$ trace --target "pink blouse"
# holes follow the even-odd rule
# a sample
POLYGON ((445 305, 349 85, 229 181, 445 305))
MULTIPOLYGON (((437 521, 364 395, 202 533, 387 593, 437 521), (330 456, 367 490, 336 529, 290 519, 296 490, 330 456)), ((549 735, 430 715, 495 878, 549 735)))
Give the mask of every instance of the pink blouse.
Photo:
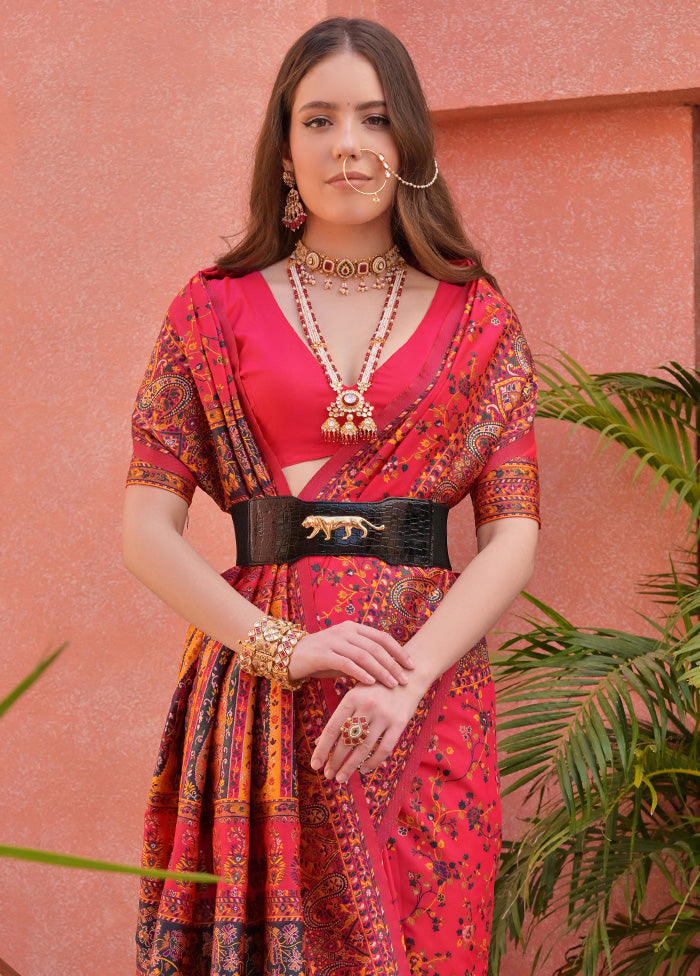
MULTIPOLYGON (((334 398, 323 369, 307 346, 284 316, 263 276, 255 272, 239 278, 225 276, 208 280, 207 287, 217 316, 222 323, 227 343, 235 342, 239 361, 240 375, 248 401, 263 435, 282 468, 303 461, 328 457, 335 447, 322 439, 321 426, 328 416, 327 407, 334 398)), ((428 356, 446 316, 454 304, 455 324, 463 309, 463 287, 440 281, 427 313, 408 340, 377 368, 366 397, 374 407, 375 418, 413 379, 428 356)))

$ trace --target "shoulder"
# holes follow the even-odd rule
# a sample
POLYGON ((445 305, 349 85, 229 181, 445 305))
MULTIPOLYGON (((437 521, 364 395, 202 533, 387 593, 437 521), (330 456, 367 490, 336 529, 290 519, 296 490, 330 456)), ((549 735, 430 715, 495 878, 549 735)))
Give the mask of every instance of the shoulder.
POLYGON ((471 314, 469 319, 479 323, 485 331, 496 334, 522 332, 520 322, 515 310, 509 301, 486 278, 480 278, 467 284, 472 292, 471 314))
POLYGON ((467 334, 473 347, 477 350, 484 365, 490 362, 490 368, 498 368, 498 364, 510 364, 517 363, 523 373, 532 374, 534 370, 534 360, 516 311, 507 299, 488 281, 482 278, 473 283, 474 287, 471 303, 467 305, 467 334))
POLYGON ((184 315, 188 321, 197 316, 201 317, 207 310, 219 309, 223 306, 231 308, 241 304, 249 304, 255 301, 255 289, 260 287, 260 276, 256 271, 240 276, 236 276, 215 266, 211 266, 200 270, 187 281, 173 301, 170 308, 170 314, 184 315))
POLYGON ((255 274, 234 277, 215 266, 199 270, 187 280, 169 304, 165 318, 164 331, 169 333, 181 342, 186 342, 191 337, 208 330, 205 324, 212 314, 217 318, 221 318, 222 314, 230 315, 232 310, 247 307, 255 303, 249 292, 251 279, 256 278, 255 274))
POLYGON ((176 297, 176 299, 201 289, 214 289, 224 287, 232 289, 245 286, 245 284, 257 276, 258 272, 254 271, 241 275, 235 275, 214 265, 199 270, 187 280, 176 297))
POLYGON ((190 280, 189 285, 194 288, 203 288, 208 291, 213 292, 225 291, 229 293, 242 292, 259 276, 258 272, 254 271, 241 275, 234 275, 216 266, 212 266, 201 270, 190 280))
POLYGON ((479 283, 475 304, 479 303, 484 332, 488 337, 487 343, 490 348, 490 364, 499 374, 502 370, 504 379, 515 381, 521 379, 525 381, 527 390, 535 389, 536 381, 535 362, 529 345, 526 339, 518 316, 510 303, 489 283, 481 279, 479 283))

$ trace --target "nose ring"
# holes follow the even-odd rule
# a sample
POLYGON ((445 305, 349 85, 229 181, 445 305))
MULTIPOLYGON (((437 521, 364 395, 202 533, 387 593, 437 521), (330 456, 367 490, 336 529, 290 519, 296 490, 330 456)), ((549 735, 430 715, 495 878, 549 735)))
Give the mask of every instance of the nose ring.
POLYGON ((384 170, 385 179, 381 187, 374 191, 362 191, 353 186, 349 181, 346 174, 346 164, 348 157, 345 157, 343 163, 343 174, 346 181, 356 192, 366 195, 372 196, 375 202, 379 202, 379 194, 386 185, 389 179, 393 176, 401 183, 408 187, 418 190, 424 190, 433 186, 437 179, 439 174, 438 165, 436 160, 434 160, 434 171, 431 179, 427 183, 419 184, 406 180, 389 165, 383 154, 371 149, 360 149, 360 153, 367 152, 374 154, 378 159, 384 170))
POLYGON ((362 195, 372 196, 373 203, 380 203, 379 194, 385 187, 391 175, 390 171, 382 155, 373 149, 359 149, 360 154, 367 152, 371 153, 377 157, 384 167, 384 181, 380 187, 372 191, 364 191, 354 186, 347 177, 346 168, 348 157, 350 156, 346 155, 343 160, 342 168, 344 179, 351 188, 362 195))

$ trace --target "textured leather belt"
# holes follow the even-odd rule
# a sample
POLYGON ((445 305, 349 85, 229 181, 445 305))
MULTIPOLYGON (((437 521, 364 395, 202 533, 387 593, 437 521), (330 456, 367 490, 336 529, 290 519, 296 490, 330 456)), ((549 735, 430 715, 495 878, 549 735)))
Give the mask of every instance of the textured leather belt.
POLYGON ((410 498, 389 498, 376 502, 306 501, 293 496, 263 496, 237 503, 229 510, 235 530, 238 565, 288 564, 304 556, 355 555, 374 557, 392 565, 410 565, 451 569, 447 547, 446 530, 448 506, 425 500, 410 498))

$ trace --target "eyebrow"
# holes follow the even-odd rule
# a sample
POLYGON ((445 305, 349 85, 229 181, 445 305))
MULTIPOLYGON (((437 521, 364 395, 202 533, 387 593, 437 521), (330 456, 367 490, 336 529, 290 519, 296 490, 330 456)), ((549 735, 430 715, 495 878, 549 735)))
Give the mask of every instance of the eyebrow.
MULTIPOLYGON (((312 109, 338 110, 338 104, 320 100, 309 102, 300 107, 297 111, 301 112, 312 109)), ((374 108, 381 108, 386 109, 386 103, 382 100, 371 101, 360 103, 355 106, 355 111, 363 111, 374 108)))

